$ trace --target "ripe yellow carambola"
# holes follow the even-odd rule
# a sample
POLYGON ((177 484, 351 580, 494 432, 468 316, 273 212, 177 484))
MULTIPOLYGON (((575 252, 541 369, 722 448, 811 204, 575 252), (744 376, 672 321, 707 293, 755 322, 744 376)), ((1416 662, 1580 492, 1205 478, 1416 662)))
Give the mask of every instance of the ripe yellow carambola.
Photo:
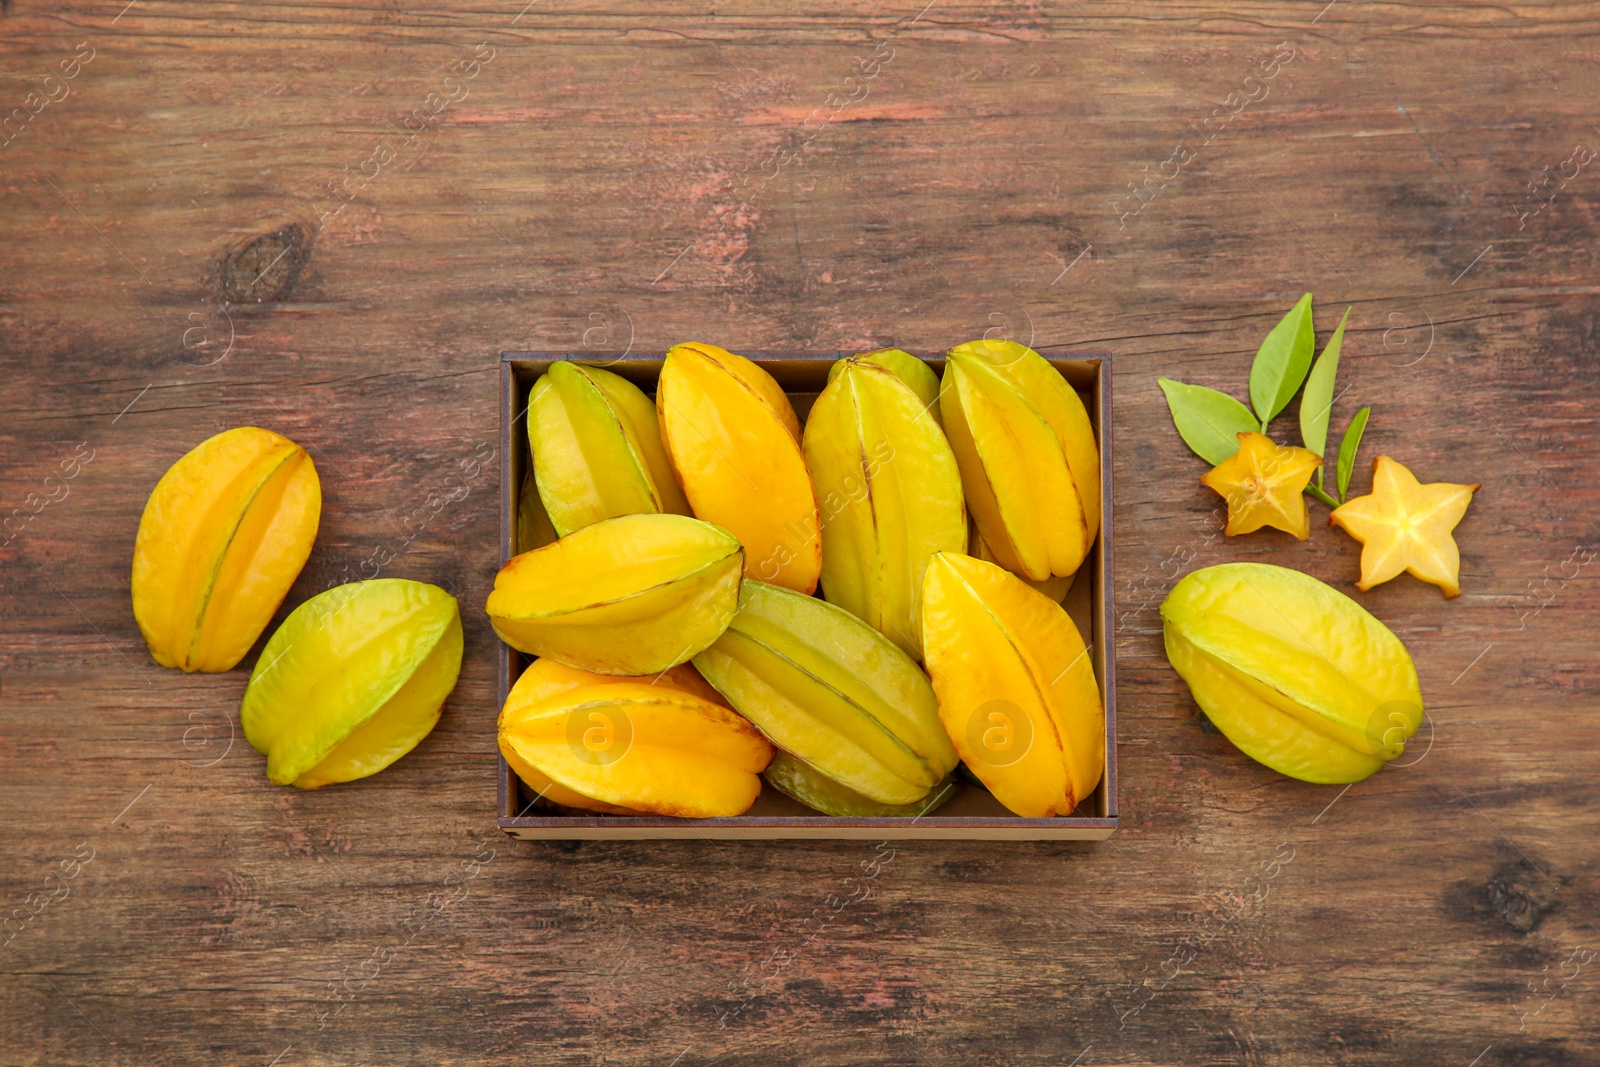
POLYGON ((630 681, 615 681, 557 690, 538 699, 541 689, 537 684, 512 690, 499 722, 499 741, 502 753, 529 785, 547 781, 541 791, 553 801, 600 812, 707 818, 733 816, 747 811, 761 791, 760 773, 772 758, 774 748, 746 721, 726 708, 681 691, 630 681))
POLYGON ((1180 580, 1161 606, 1167 655, 1206 715, 1230 741, 1252 758, 1285 775, 1316 783, 1348 783, 1362 780, 1402 753, 1423 719, 1423 705, 1417 673, 1405 646, 1386 626, 1345 595, 1302 572, 1264 564, 1234 563, 1199 569, 1180 580))
POLYGON ((702 675, 773 743, 852 791, 880 804, 910 804, 921 800, 955 767, 956 755, 940 724, 937 705, 927 678, 903 651, 872 627, 835 605, 776 586, 748 580, 740 585, 739 610, 726 632, 693 662, 702 675))
POLYGON ((653 685, 691 695, 711 703, 725 706, 725 700, 688 664, 681 664, 657 675, 636 677, 608 676, 569 667, 541 657, 529 665, 514 684, 499 718, 502 754, 515 773, 534 791, 536 796, 555 805, 610 814, 640 814, 635 811, 588 797, 556 782, 519 755, 515 747, 505 741, 507 730, 524 714, 550 697, 589 685, 626 682, 653 685))
POLYGON ((247 740, 267 757, 268 778, 275 784, 314 788, 367 776, 382 770, 414 748, 436 726, 443 703, 457 682, 464 643, 456 598, 436 586, 402 579, 380 579, 337 586, 299 605, 268 640, 252 674, 241 705, 241 723, 247 740))
POLYGON ((144 508, 134 550, 131 584, 134 614, 154 660, 162 665, 190 671, 224 672, 239 663, 271 618, 309 556, 320 518, 320 486, 313 463, 303 448, 277 433, 254 427, 240 427, 212 436, 178 460, 159 481, 144 508))
POLYGON ((688 515, 690 509, 673 473, 662 443, 654 404, 638 387, 610 371, 565 361, 553 363, 533 386, 526 415, 533 470, 541 500, 555 531, 563 536, 601 519, 630 514, 664 512, 688 515))
POLYGON ((803 440, 804 457, 822 507, 822 590, 824 597, 872 625, 915 659, 921 660, 920 601, 922 578, 932 554, 944 550, 961 551, 966 545, 966 520, 959 469, 944 435, 915 392, 894 373, 875 362, 855 357, 835 364, 840 368, 815 402, 808 417, 803 440))
POLYGON ((695 516, 731 531, 743 544, 745 575, 808 593, 816 588, 821 566, 821 539, 816 497, 801 454, 799 423, 788 397, 766 371, 751 361, 707 343, 678 344, 668 351, 657 385, 657 406, 663 441, 695 516))
POLYGON ((1062 607, 999 566, 956 553, 938 553, 928 569, 923 594, 924 652, 944 725, 964 763, 1009 810, 1026 817, 1069 815, 1097 788, 1105 766, 1105 719, 1099 689, 1083 638, 1062 607))
POLYGON ((940 396, 945 431, 960 468, 966 501, 986 545, 1003 567, 1034 582, 1077 572, 1100 527, 1100 459, 1088 413, 1076 392, 1042 356, 1025 346, 1010 341, 980 340, 958 346, 948 352, 940 396))
POLYGON ((742 560, 740 545, 729 531, 692 518, 669 514, 635 514, 599 521, 544 547, 515 556, 499 572, 485 608, 496 631, 507 644, 529 654, 546 656, 572 667, 612 675, 649 675, 686 661, 718 638, 736 609, 742 560))

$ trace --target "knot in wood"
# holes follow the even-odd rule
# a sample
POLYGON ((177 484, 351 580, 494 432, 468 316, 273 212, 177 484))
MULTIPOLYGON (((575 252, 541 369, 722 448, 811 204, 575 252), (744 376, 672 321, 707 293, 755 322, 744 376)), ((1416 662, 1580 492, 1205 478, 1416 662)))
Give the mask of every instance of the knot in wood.
POLYGON ((1491 878, 1486 887, 1487 900, 1493 913, 1510 927, 1522 933, 1531 932, 1555 904, 1555 890, 1539 872, 1526 862, 1506 864, 1491 878))
POLYGON ((299 224, 289 223, 276 230, 253 238, 228 256, 224 263, 221 282, 222 296, 231 304, 257 304, 279 302, 287 298, 298 279, 302 267, 309 258, 309 244, 307 232, 299 224))

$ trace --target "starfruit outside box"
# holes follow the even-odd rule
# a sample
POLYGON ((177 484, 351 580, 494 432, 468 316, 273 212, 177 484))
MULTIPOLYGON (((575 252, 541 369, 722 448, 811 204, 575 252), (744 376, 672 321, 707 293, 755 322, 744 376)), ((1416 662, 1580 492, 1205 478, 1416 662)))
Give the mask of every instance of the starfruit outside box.
MULTIPOLYGON (((1073 815, 1038 818, 1016 817, 985 791, 957 777, 954 795, 929 815, 918 817, 846 817, 822 815, 768 786, 747 813, 734 817, 693 819, 664 816, 573 814, 543 808, 502 757, 498 759, 498 825, 509 837, 528 839, 940 839, 1103 840, 1117 828, 1117 784, 1112 553, 1108 542, 1112 528, 1111 365, 1106 357, 1077 355, 1070 359, 1046 357, 1081 397, 1089 413, 1102 461, 1100 487, 1101 529, 1062 603, 1083 637, 1105 707, 1105 770, 1099 784, 1073 815)), ((664 357, 583 352, 512 352, 501 355, 502 434, 500 564, 517 555, 518 520, 525 502, 520 497, 530 462, 526 415, 532 387, 554 364, 569 362, 603 367, 654 395, 664 357)), ((830 366, 846 354, 748 355, 781 384, 803 421, 827 381, 830 366)), ((500 706, 531 658, 503 644, 499 652, 498 693, 500 706)), ((936 373, 943 372, 943 357, 925 359, 936 373)))

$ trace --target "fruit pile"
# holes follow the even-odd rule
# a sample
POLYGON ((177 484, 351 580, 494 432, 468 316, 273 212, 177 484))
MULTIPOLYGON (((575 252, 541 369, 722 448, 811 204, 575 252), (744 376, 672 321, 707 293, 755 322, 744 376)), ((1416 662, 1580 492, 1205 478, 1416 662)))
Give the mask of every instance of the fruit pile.
POLYGON ((531 466, 521 490, 516 555, 499 571, 485 609, 504 642, 535 658, 513 686, 498 721, 500 752, 541 803, 588 813, 721 817, 748 811, 765 783, 823 813, 845 816, 923 815, 949 797, 958 762, 1012 812, 1029 818, 1070 814, 1096 790, 1104 768, 1104 709, 1084 639, 1060 603, 1100 531, 1100 453, 1080 396, 1042 356, 1018 343, 982 340, 949 351, 942 376, 908 353, 886 349, 837 361, 803 428, 788 395, 759 364, 709 344, 679 344, 666 353, 653 402, 635 385, 606 369, 559 361, 533 384, 526 413, 531 466))

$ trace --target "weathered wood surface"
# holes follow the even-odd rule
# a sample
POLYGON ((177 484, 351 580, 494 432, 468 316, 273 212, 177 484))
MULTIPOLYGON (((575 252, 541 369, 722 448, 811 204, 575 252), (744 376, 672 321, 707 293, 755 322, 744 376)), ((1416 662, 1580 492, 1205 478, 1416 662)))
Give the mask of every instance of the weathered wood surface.
POLYGON ((1592 4, 1000 4, 860 5, 464 3, 432 12, 398 5, 6 0, 0 19, 0 108, 13 119, 0 150, 0 512, 24 509, 0 555, 0 776, 5 780, 0 902, 33 917, 5 935, 0 1060, 10 1063, 1095 1064, 1588 1064, 1600 1057, 1596 487, 1599 336, 1595 166, 1600 20, 1592 4), (1118 632, 1123 832, 1104 845, 905 844, 865 883, 862 844, 515 844, 493 830, 492 632, 469 611, 466 670, 438 731, 380 777, 314 794, 274 788, 232 724, 245 673, 186 678, 149 664, 130 615, 126 580, 137 515, 159 472, 206 433, 248 422, 279 429, 314 448, 326 489, 323 531, 291 604, 392 551, 383 573, 440 582, 481 605, 495 566, 496 352, 508 348, 646 348, 698 337, 740 348, 942 347, 995 328, 1055 351, 1110 350, 1116 360, 1118 632), (1162 654, 1155 606, 1179 571, 1232 558, 1283 562, 1352 589, 1359 546, 1320 525, 1308 546, 1268 532, 1224 544, 1199 470, 1168 424, 1155 377, 1164 373, 1238 392, 1262 332, 1305 289, 1318 294, 1321 334, 1353 303, 1334 425, 1370 402, 1367 457, 1386 450, 1429 479, 1484 483, 1464 524, 1461 599, 1403 577, 1361 598, 1413 648, 1432 719, 1404 762, 1343 793, 1275 777, 1205 728, 1162 654))

